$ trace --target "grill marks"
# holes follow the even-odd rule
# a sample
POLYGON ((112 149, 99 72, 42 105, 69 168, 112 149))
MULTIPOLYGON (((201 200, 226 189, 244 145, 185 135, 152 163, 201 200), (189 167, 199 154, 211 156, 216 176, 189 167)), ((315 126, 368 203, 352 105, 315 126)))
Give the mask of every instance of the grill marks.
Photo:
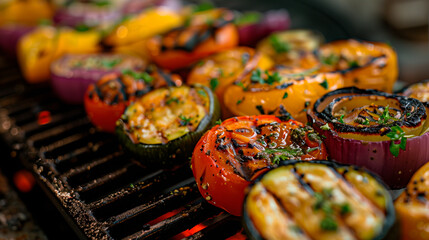
POLYGON ((345 178, 333 168, 320 164, 297 163, 293 165, 289 165, 273 170, 267 174, 253 187, 246 200, 246 208, 250 218, 264 239, 274 236, 270 234, 285 234, 280 237, 285 238, 292 231, 302 234, 300 238, 323 239, 372 239, 379 234, 384 222, 386 209, 379 209, 377 205, 373 203, 371 199, 365 198, 365 193, 361 193, 355 186, 356 182, 347 182, 345 178), (333 214, 332 217, 337 225, 336 230, 323 229, 322 223, 328 214, 333 214), (265 215, 273 213, 276 215, 268 217, 273 221, 269 224, 277 226, 277 231, 268 231, 264 225, 264 220, 258 219, 265 215), (295 224, 295 228, 289 228, 288 233, 278 229, 278 224, 288 225, 295 224), (277 209, 281 209, 285 214, 278 214, 277 209), (324 196, 325 202, 321 202, 320 196, 324 196), (345 202, 349 206, 344 210, 345 202), (271 202, 272 205, 266 206, 267 202, 271 202), (265 207, 266 209, 258 210, 265 207))

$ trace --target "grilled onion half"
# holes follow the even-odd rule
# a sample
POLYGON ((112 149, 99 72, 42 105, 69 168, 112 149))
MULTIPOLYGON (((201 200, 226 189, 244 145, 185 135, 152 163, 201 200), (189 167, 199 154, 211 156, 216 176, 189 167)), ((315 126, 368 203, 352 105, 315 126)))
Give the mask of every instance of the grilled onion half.
POLYGON ((311 239, 315 240, 334 239, 382 239, 389 231, 395 220, 395 214, 391 197, 384 184, 370 172, 351 165, 344 165, 329 161, 313 161, 309 162, 295 161, 287 161, 281 163, 278 168, 271 170, 260 176, 248 189, 243 208, 243 222, 246 232, 250 239, 298 239, 302 240, 311 239))
POLYGON ((401 228, 401 239, 406 240, 422 240, 429 239, 429 191, 429 163, 427 163, 416 172, 411 179, 404 191, 395 202, 395 206, 400 224, 401 228))
POLYGON ((413 84, 404 89, 401 94, 408 97, 415 98, 421 101, 422 102, 427 106, 429 106, 429 79, 418 83, 413 84))
POLYGON ((130 152, 137 156, 138 160, 149 167, 170 167, 186 162, 191 155, 195 145, 204 133, 213 126, 220 117, 220 108, 217 100, 213 93, 209 88, 202 86, 182 86, 176 87, 160 88, 152 91, 139 98, 128 106, 121 118, 117 123, 116 132, 122 145, 130 152))
POLYGON ((363 90, 353 87, 336 90, 325 95, 315 103, 313 109, 308 112, 308 118, 311 125, 322 135, 327 138, 324 140, 331 158, 340 162, 364 166, 380 175, 391 188, 400 188, 405 186, 415 171, 429 160, 429 139, 427 115, 425 105, 416 99, 386 93, 374 90, 363 90))

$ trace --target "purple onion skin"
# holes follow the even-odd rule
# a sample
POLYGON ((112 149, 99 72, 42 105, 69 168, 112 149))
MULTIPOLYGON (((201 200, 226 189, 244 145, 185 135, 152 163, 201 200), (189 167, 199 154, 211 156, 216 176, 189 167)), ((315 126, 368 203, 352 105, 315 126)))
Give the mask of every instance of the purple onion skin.
POLYGON ((36 28, 34 26, 14 25, 3 25, 1 26, 0 27, 0 49, 10 57, 12 58, 16 58, 17 54, 17 45, 20 38, 31 31, 36 28))
POLYGON ((67 103, 72 104, 82 104, 84 99, 84 95, 87 89, 90 84, 95 83, 103 76, 110 73, 120 73, 120 70, 99 70, 79 71, 75 71, 73 77, 66 77, 54 74, 53 72, 51 75, 51 85, 54 91, 60 99, 67 103))
MULTIPOLYGON (((86 91, 90 84, 95 83, 105 75, 112 73, 121 73, 123 67, 119 66, 108 69, 64 69, 63 71, 55 70, 53 69, 63 68, 67 68, 67 66, 61 66, 61 64, 67 63, 68 59, 74 55, 66 55, 61 58, 55 61, 51 66, 51 85, 54 91, 60 99, 67 103, 72 104, 82 104, 84 99, 84 95, 86 91)), ((143 67, 143 61, 134 57, 130 57, 131 59, 135 59, 132 66, 127 68, 139 69, 139 68, 143 67)), ((92 56, 90 53, 88 56, 92 56)), ((96 55, 101 55, 99 54, 93 54, 96 55)))
POLYGON ((121 10, 123 15, 131 15, 140 13, 142 11, 147 8, 152 6, 156 6, 160 7, 160 6, 173 10, 178 11, 183 7, 183 3, 179 0, 149 0, 145 1, 141 0, 128 0, 124 5, 121 10))
POLYGON ((79 14, 74 14, 68 9, 61 9, 57 10, 53 18, 53 22, 58 25, 73 27, 76 27, 83 24, 91 27, 96 26, 102 23, 113 23, 118 21, 121 17, 120 12, 109 9, 102 10, 98 11, 94 11, 89 9, 82 8, 82 11, 79 11, 79 14))
POLYGON ((239 44, 247 46, 254 46, 261 40, 269 35, 274 32, 286 30, 290 28, 291 23, 289 13, 285 10, 281 9, 279 10, 272 10, 265 13, 261 21, 257 23, 249 24, 238 26, 239 38, 239 44))
POLYGON ((345 163, 365 167, 371 171, 379 175, 390 188, 394 189, 405 188, 414 173, 429 160, 429 132, 419 136, 407 139, 406 150, 400 150, 398 157, 392 155, 389 148, 391 141, 369 142, 365 142, 358 140, 340 138, 337 134, 334 135, 325 130, 316 127, 315 129, 322 135, 326 137, 323 142, 327 148, 330 158, 341 163, 345 163))

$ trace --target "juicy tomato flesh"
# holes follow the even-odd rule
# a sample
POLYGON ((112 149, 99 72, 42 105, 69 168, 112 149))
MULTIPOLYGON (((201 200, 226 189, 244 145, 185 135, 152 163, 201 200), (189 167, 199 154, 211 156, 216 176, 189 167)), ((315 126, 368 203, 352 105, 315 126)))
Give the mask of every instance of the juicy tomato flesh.
POLYGON ((241 208, 244 196, 244 190, 251 180, 279 161, 293 158, 303 160, 326 159, 327 155, 325 147, 311 128, 293 120, 283 121, 274 116, 263 115, 261 116, 247 116, 231 118, 216 126, 204 135, 195 148, 192 159, 192 168, 200 191, 207 201, 224 209, 234 215, 241 215, 241 208))

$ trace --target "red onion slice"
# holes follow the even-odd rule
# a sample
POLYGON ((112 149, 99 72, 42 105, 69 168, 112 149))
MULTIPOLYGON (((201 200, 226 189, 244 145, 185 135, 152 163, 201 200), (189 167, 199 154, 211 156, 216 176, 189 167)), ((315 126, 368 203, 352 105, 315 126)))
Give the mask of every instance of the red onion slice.
POLYGON ((20 38, 31 31, 36 27, 32 26, 18 25, 13 25, 11 24, 9 25, 4 25, 0 26, 0 49, 4 52, 11 57, 16 58, 17 52, 17 45, 20 38))
POLYGON ((94 83, 100 79, 103 75, 111 73, 119 73, 125 69, 131 69, 136 70, 144 68, 145 64, 142 59, 132 56, 117 54, 72 54, 66 55, 52 63, 51 68, 51 83, 54 90, 59 97, 65 102, 73 104, 79 104, 83 102, 84 94, 91 83, 94 83), (108 61, 113 61, 118 58, 120 62, 119 62, 113 66, 109 67, 113 63, 108 61), (102 65, 101 61, 107 61, 107 67, 102 65), (93 63, 88 63, 92 61, 93 63))

